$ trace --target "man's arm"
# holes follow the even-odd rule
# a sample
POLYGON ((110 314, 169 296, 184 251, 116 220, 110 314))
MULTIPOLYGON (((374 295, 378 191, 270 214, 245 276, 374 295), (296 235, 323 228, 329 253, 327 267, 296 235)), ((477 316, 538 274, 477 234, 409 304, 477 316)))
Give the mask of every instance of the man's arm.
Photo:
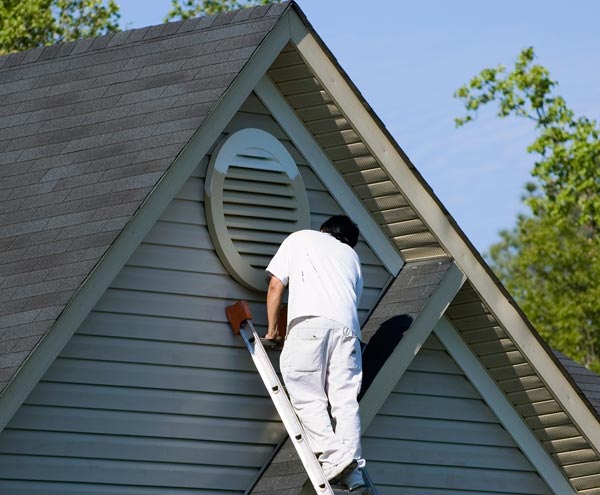
POLYGON ((271 276, 267 294, 267 310, 268 328, 267 333, 265 336, 266 339, 276 339, 276 330, 277 322, 281 306, 282 297, 286 286, 275 276, 271 276))

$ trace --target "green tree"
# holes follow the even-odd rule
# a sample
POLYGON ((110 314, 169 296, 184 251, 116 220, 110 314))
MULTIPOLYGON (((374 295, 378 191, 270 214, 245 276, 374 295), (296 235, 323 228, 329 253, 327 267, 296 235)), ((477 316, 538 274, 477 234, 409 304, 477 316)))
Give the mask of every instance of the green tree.
POLYGON ((210 15, 240 8, 279 2, 281 0, 247 0, 243 1, 235 0, 172 0, 171 8, 164 19, 165 22, 182 19, 183 20, 201 15, 210 15))
POLYGON ((41 46, 119 31, 118 21, 119 17, 118 7, 114 0, 105 1, 101 0, 0 0, 0 55, 16 51, 21 51, 41 46))
POLYGON ((529 119, 534 125, 537 136, 527 150, 536 157, 532 172, 532 182, 526 185, 524 200, 529 209, 529 214, 519 216, 514 230, 501 232, 501 241, 490 248, 489 257, 492 266, 536 327, 551 345, 596 371, 600 370, 600 254, 600 129, 597 122, 586 117, 576 117, 563 98, 553 94, 558 82, 551 80, 548 69, 534 63, 535 55, 532 47, 521 52, 511 72, 503 66, 485 69, 456 91, 455 96, 463 101, 467 112, 466 116, 456 119, 457 127, 473 120, 482 106, 493 103, 497 104, 499 118, 514 117, 529 119))

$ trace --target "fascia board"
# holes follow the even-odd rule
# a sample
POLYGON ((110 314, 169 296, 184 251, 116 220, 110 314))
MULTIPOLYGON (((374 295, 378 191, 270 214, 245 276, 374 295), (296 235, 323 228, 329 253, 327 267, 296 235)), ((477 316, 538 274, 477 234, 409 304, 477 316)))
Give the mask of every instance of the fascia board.
POLYGON ((325 154, 313 136, 307 129, 279 91, 266 75, 255 87, 255 92, 260 99, 299 151, 303 154, 312 170, 326 186, 329 192, 348 214, 357 224, 364 239, 392 275, 396 276, 402 267, 404 262, 400 254, 395 248, 368 211, 363 205, 325 154))
POLYGON ((506 430, 547 484, 556 495, 562 495, 575 494, 576 492, 561 469, 557 466, 522 418, 497 385, 477 358, 463 340, 447 318, 443 317, 435 327, 434 333, 489 407, 495 414, 506 430))
POLYGON ((232 84, 146 199, 137 212, 73 297, 48 334, 31 354, 13 380, 6 388, 0 399, 0 432, 6 426, 14 414, 87 316, 139 244, 208 151, 290 39, 290 15, 297 15, 289 8, 266 36, 232 84))
POLYGON ((444 276, 431 295, 425 306, 405 333, 392 353, 381 368, 361 399, 360 404, 361 423, 363 431, 365 431, 387 399, 422 346, 464 283, 467 278, 453 261, 444 276))
POLYGON ((458 265, 487 305, 494 316, 502 325, 565 410, 579 427, 591 445, 600 451, 600 422, 563 372, 544 343, 530 326, 523 315, 512 303, 509 296, 498 286, 496 281, 474 249, 463 236, 429 189, 417 175, 409 162, 366 107, 335 64, 324 51, 313 34, 298 20, 291 18, 292 40, 305 61, 340 108, 406 199, 420 215, 423 221, 458 265))

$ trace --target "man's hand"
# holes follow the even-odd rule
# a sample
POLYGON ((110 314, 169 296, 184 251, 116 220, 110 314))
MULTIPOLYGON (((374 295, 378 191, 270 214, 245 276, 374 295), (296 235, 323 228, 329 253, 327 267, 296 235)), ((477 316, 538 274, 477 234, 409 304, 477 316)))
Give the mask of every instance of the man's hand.
POLYGON ((268 328, 267 333, 264 338, 274 340, 277 336, 277 322, 281 306, 282 297, 285 289, 285 285, 280 280, 274 276, 271 276, 267 294, 267 310, 268 328))

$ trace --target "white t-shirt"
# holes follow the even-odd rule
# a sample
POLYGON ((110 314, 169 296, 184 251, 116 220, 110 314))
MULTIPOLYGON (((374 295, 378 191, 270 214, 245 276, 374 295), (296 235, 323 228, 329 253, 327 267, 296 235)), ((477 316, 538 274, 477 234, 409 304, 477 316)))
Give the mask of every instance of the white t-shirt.
POLYGON ((265 270, 289 286, 288 309, 288 324, 296 318, 308 316, 320 316, 332 319, 351 329, 359 337, 360 329, 357 311, 357 306, 361 296, 363 285, 360 261, 355 250, 327 233, 310 230, 303 230, 294 233, 286 238, 265 270))

